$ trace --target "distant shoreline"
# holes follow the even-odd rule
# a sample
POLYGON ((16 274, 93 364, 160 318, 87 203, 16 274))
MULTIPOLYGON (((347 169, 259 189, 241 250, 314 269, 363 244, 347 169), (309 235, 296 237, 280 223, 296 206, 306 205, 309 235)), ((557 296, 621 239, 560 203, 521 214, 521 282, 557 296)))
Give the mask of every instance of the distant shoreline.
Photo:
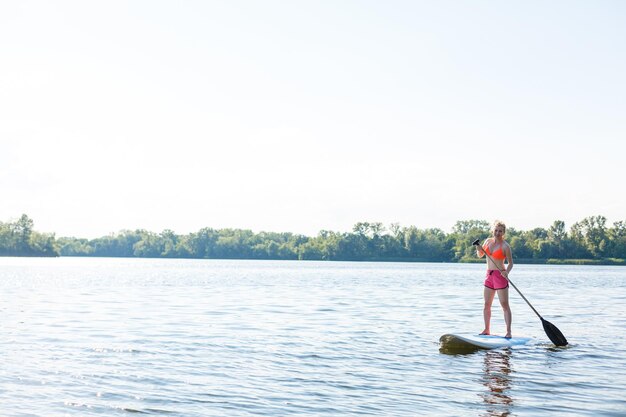
MULTIPOLYGON (((417 259, 396 258, 374 259, 333 259, 329 260, 311 259, 247 258, 204 258, 182 257, 116 256, 86 255, 66 255, 48 256, 26 255, 0 255, 1 258, 100 258, 123 259, 180 259, 201 260, 268 261, 294 261, 337 262, 360 262, 383 263, 435 263, 466 264, 482 264, 486 261, 482 259, 463 259, 458 261, 417 259)), ((615 258, 611 259, 514 259, 515 263, 519 265, 544 265, 587 266, 626 266, 626 259, 615 258)))
MULTIPOLYGON (((536 264, 559 265, 590 265, 594 266, 601 265, 605 265, 626 266, 626 259, 616 258, 610 259, 514 259, 515 264, 536 264)), ((462 260, 458 263, 484 263, 484 260, 477 259, 479 260, 462 260)))
MULTIPOLYGON (((452 263, 479 262, 473 242, 477 240, 482 241, 491 234, 491 224, 484 220, 465 220, 457 222, 450 234, 438 229, 419 229, 415 226, 401 227, 398 223, 386 226, 378 222, 357 222, 351 232, 320 231, 315 237, 285 232, 255 232, 245 229, 215 229, 207 227, 192 233, 181 235, 167 229, 159 233, 141 229, 128 230, 94 239, 70 237, 57 237, 53 234, 40 233, 35 230, 33 221, 25 214, 14 222, 0 223, 0 256, 39 256, 154 258, 206 259, 308 260, 331 261, 409 262, 448 262, 452 263)), ((577 222, 567 231, 563 221, 557 220, 548 229, 538 228, 527 231, 508 229, 506 239, 511 248, 515 262, 535 264, 590 265, 626 265, 626 221, 619 221, 608 227, 604 216, 592 216, 577 222)))

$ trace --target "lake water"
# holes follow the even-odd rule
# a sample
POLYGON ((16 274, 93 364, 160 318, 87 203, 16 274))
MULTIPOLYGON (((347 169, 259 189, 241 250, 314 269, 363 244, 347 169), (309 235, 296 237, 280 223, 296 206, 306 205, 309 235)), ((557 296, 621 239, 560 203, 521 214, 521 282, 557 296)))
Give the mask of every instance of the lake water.
MULTIPOLYGON (((482 283, 485 265, 441 264, 113 259, 56 258, 52 259, 0 258, 0 407, 2 416, 344 416, 361 415, 384 416, 626 416, 626 267, 516 265, 510 277, 538 311, 564 333, 571 345, 556 349, 547 338, 539 320, 512 288, 513 334, 534 337, 532 344, 512 349, 456 354, 441 353, 438 340, 443 333, 482 331, 482 283)), ((502 333, 505 327, 497 300, 494 304, 492 332, 502 333)))

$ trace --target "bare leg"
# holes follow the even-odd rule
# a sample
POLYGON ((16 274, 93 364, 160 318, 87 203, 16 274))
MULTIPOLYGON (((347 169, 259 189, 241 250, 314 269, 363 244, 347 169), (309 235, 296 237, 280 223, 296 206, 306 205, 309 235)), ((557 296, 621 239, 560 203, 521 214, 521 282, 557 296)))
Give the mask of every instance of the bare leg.
POLYGON ((509 304, 509 288, 497 290, 498 294, 498 298, 503 310, 504 314, 504 318, 506 326, 506 333, 505 337, 509 338, 512 337, 511 324, 512 326, 512 313, 509 304))
POLYGON ((484 287, 484 308, 483 312, 485 329, 479 334, 486 335, 490 334, 491 306, 496 293, 496 291, 487 287, 484 287))

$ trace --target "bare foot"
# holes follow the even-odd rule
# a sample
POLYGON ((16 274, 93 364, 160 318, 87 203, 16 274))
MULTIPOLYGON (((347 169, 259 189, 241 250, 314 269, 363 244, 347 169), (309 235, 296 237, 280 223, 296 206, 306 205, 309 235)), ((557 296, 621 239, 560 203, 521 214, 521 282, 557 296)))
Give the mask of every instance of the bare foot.
POLYGON ((479 335, 490 335, 490 333, 488 329, 483 330, 480 334, 479 332, 479 335))
POLYGON ((508 339, 512 338, 511 332, 507 332, 505 336, 504 337, 508 339))

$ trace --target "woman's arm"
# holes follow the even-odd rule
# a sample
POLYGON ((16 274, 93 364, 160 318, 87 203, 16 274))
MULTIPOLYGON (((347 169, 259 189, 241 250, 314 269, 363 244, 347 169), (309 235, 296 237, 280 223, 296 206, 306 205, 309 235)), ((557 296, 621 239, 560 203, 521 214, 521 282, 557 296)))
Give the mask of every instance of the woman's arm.
POLYGON ((511 248, 509 247, 511 246, 507 243, 504 248, 506 258, 507 262, 507 265, 505 273, 505 277, 508 277, 508 274, 512 269, 514 265, 511 248))

